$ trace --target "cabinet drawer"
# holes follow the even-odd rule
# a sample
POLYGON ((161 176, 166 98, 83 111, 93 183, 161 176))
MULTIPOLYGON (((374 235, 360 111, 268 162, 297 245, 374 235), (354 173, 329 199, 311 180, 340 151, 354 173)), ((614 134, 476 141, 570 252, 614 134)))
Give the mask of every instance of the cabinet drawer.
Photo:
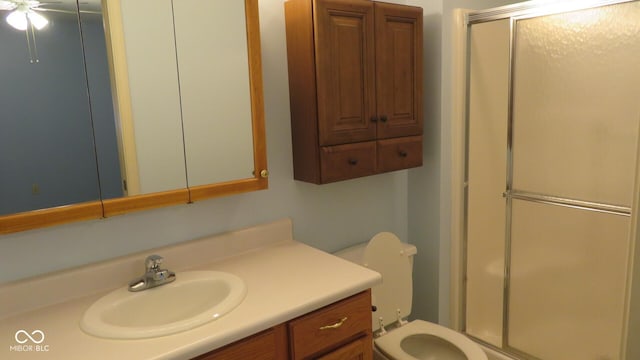
MULTIPOLYGON (((306 359, 313 355, 318 355, 335 349, 347 343, 360 337, 371 339, 371 304, 370 291, 366 291, 311 313, 289 322, 289 329, 292 360, 306 359)), ((368 347, 372 346, 372 342, 368 340, 368 347)))
POLYGON ((378 140, 378 172, 385 172, 415 167, 422 165, 422 136, 413 136, 411 137, 405 137, 382 140, 378 140))
POLYGON ((372 141, 366 142, 324 147, 322 147, 320 157, 322 182, 325 183, 375 174, 376 148, 376 143, 372 141))

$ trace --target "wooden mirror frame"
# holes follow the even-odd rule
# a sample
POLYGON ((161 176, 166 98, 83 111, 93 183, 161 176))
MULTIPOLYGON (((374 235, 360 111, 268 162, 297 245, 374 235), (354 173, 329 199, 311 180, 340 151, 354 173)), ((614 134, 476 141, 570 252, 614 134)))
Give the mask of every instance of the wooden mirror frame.
MULTIPOLYGON (((263 95, 258 0, 245 0, 245 8, 248 54, 253 140, 254 168, 254 177, 162 192, 87 202, 0 216, 0 234, 5 234, 79 221, 97 219, 137 211, 193 202, 205 199, 265 189, 268 187, 268 178, 266 148, 266 139, 264 119, 264 100, 263 95)), ((115 12, 120 11, 118 6, 113 8, 103 3, 104 22, 109 25, 109 14, 115 17, 120 17, 115 12)), ((114 100, 118 105, 127 100, 128 94, 117 93, 114 100)), ((110 62, 114 56, 109 49, 110 62)), ((110 34, 105 34, 110 44, 110 34)))

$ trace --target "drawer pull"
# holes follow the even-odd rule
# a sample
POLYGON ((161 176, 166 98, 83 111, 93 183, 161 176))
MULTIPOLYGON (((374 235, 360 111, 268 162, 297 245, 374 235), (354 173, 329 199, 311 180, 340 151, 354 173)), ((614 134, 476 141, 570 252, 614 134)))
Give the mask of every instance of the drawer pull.
POLYGON ((400 151, 399 152, 399 156, 402 157, 407 157, 408 155, 408 153, 406 151, 402 150, 400 151))
POLYGON ((346 317, 344 317, 334 324, 330 325, 323 326, 318 329, 320 330, 336 329, 340 327, 341 327, 348 318, 346 317))
POLYGON ((357 165, 358 163, 358 159, 356 159, 350 158, 349 160, 348 158, 348 163, 351 165, 357 165))

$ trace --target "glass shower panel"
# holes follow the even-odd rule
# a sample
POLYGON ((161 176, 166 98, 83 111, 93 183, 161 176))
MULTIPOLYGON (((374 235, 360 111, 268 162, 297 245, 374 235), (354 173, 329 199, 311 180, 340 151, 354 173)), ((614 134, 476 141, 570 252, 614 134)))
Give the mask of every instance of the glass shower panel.
POLYGON ((502 195, 505 189, 505 177, 507 170, 507 139, 509 80, 509 37, 510 21, 507 19, 475 25, 470 29, 470 78, 468 159, 467 181, 468 185, 467 204, 468 212, 466 238, 467 243, 466 324, 466 333, 498 347, 502 345, 505 232, 505 201, 502 195))
POLYGON ((518 200, 513 200, 512 213, 511 267, 509 293, 508 346, 544 360, 606 359, 611 360, 620 359, 620 348, 623 325, 624 299, 626 280, 629 224, 631 220, 628 216, 518 200))
POLYGON ((631 206, 638 125, 640 118, 640 67, 638 63, 640 54, 640 1, 521 20, 517 21, 514 53, 513 102, 513 190, 613 205, 631 206))

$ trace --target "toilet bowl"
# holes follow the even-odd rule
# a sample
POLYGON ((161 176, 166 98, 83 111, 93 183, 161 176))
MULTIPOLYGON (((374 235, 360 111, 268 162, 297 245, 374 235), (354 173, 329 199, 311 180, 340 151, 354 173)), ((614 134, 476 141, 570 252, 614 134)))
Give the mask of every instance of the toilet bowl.
POLYGON ((462 334, 437 324, 421 320, 413 320, 405 325, 388 332, 386 335, 378 337, 374 342, 376 347, 389 359, 403 360, 407 359, 436 360, 444 359, 449 360, 486 360, 487 356, 479 346, 462 334))
POLYGON ((412 277, 413 257, 417 251, 415 246, 401 242, 397 236, 387 231, 376 235, 367 243, 361 244, 339 251, 335 255, 378 272, 382 275, 382 284, 372 288, 372 304, 376 310, 372 314, 372 325, 374 333, 374 358, 384 360, 487 360, 487 356, 481 348, 463 334, 437 324, 421 320, 405 321, 411 312, 412 302, 412 277))

